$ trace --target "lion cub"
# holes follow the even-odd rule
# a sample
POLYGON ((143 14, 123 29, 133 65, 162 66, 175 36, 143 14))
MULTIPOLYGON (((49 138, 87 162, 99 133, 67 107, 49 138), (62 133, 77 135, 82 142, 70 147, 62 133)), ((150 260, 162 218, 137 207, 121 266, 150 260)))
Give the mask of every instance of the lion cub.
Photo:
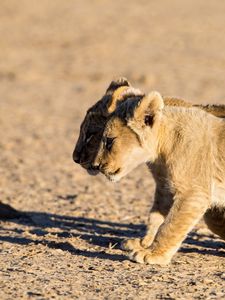
MULTIPOLYGON (((143 97, 145 95, 139 90, 133 88, 125 78, 120 78, 115 81, 112 81, 106 92, 98 102, 89 109, 81 125, 80 133, 73 155, 74 160, 87 170, 91 175, 96 174, 100 171, 93 164, 101 142, 101 140, 105 125, 110 114, 114 112, 127 98, 143 97)), ((170 202, 166 200, 171 198, 171 194, 167 187, 167 181, 162 179, 164 175, 160 165, 155 164, 154 171, 151 167, 156 183, 156 188, 154 204, 151 211, 147 233, 144 238, 128 240, 123 243, 123 248, 126 250, 133 250, 149 246, 153 240, 158 228, 163 221, 167 213, 170 202)), ((219 208, 215 207, 208 209, 204 216, 207 225, 214 233, 225 239, 225 208, 219 208)), ((163 97, 165 106, 197 107, 203 110, 221 118, 225 118, 225 105, 196 105, 178 98, 168 97, 163 97)))
POLYGON ((93 163, 93 167, 99 170, 111 181, 118 181, 141 163, 147 163, 156 181, 155 199, 150 216, 150 221, 146 235, 143 239, 128 240, 124 244, 124 248, 132 251, 130 256, 132 260, 142 263, 155 264, 168 264, 187 234, 200 219, 205 214, 206 223, 209 215, 208 225, 213 227, 214 231, 212 216, 214 211, 222 211, 223 216, 221 218, 222 225, 218 227, 217 233, 225 239, 224 213, 225 201, 225 121, 209 114, 197 108, 191 107, 187 108, 170 106, 164 106, 164 100, 158 92, 152 92, 146 96, 129 97, 118 106, 107 119, 98 150, 93 163))

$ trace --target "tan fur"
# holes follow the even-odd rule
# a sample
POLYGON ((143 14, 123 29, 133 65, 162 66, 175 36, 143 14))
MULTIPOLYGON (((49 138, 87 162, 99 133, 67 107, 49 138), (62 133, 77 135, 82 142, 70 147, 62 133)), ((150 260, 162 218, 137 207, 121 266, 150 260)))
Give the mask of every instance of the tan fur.
MULTIPOLYGON (((206 222, 212 230, 217 228, 217 232, 223 239, 225 230, 216 224, 212 229, 213 213, 216 218, 221 211, 224 215, 225 203, 225 157, 224 153, 225 147, 225 121, 215 117, 197 108, 190 107, 188 108, 163 106, 163 99, 159 93, 153 92, 147 96, 140 98, 127 99, 117 108, 107 121, 98 152, 94 161, 94 165, 99 167, 102 173, 113 182, 119 180, 138 165, 145 162, 149 165, 157 184, 155 201, 150 216, 150 222, 147 233, 143 240, 129 240, 123 245, 126 249, 133 250, 130 257, 137 262, 153 264, 167 264, 178 249, 186 235, 205 213, 206 222), (146 119, 149 115, 153 121, 146 125, 146 119), (109 150, 107 142, 115 139, 109 150)), ((224 225, 224 218, 220 223, 224 225)))
MULTIPOLYGON (((79 138, 74 151, 74 159, 80 158, 78 162, 92 174, 99 173, 93 162, 99 149, 104 127, 109 113, 110 107, 114 107, 114 109, 120 105, 126 100, 128 96, 143 95, 140 91, 132 88, 127 80, 122 78, 111 83, 106 93, 101 100, 88 110, 87 114, 82 124, 79 138), (129 86, 130 91, 127 95, 122 93, 127 90, 129 86), (122 85, 124 89, 119 89, 122 85)), ((159 227, 163 222, 172 204, 173 195, 168 188, 167 180, 163 179, 166 177, 165 171, 156 164, 150 166, 156 182, 155 200, 150 215, 147 233, 143 239, 128 240, 124 242, 123 247, 127 250, 131 250, 150 246, 159 227)), ((221 209, 208 209, 208 210, 204 217, 207 224, 212 231, 225 239, 225 209, 219 208, 221 209)), ((205 105, 207 106, 194 105, 197 107, 205 110, 217 116, 224 117, 225 115, 225 105, 205 105)), ((166 106, 192 107, 193 104, 177 98, 167 97, 163 97, 166 106)))

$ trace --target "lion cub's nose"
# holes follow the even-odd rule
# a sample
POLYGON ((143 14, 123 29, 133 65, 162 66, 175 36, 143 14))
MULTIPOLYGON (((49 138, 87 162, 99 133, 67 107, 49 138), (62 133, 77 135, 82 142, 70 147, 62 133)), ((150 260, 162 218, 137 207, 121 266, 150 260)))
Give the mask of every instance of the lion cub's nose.
POLYGON ((74 162, 79 164, 81 162, 80 153, 79 153, 76 151, 74 151, 73 154, 73 158, 74 162))

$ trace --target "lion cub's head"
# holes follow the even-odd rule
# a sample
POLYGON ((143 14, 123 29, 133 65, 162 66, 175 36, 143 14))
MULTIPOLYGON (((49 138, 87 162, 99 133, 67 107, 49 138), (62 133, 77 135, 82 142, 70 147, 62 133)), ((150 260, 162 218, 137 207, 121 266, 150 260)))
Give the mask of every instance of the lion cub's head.
POLYGON ((162 97, 158 92, 152 92, 146 96, 137 96, 128 98, 120 104, 108 119, 102 136, 93 166, 101 171, 106 177, 112 181, 118 181, 129 172, 143 162, 154 161, 157 155, 158 143, 158 135, 161 121, 162 111, 164 104, 162 97))
POLYGON ((143 95, 139 90, 131 87, 129 82, 124 78, 119 78, 118 80, 112 81, 101 100, 100 100, 93 106, 88 110, 80 128, 80 134, 73 153, 73 158, 75 162, 80 164, 83 167, 88 170, 90 174, 94 174, 98 173, 98 168, 93 165, 93 162, 99 149, 105 125, 109 116, 118 106, 122 102, 126 100, 129 96, 134 95, 143 95))

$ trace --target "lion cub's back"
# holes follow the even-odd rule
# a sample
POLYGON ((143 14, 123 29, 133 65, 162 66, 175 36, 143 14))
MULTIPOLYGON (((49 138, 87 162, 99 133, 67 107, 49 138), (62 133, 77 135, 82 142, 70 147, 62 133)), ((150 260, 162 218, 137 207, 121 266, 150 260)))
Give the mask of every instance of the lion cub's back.
POLYGON ((165 105, 169 106, 182 107, 187 107, 187 108, 191 107, 195 107, 200 109, 217 117, 221 118, 225 118, 225 105, 223 104, 209 104, 205 105, 201 104, 194 104, 185 100, 176 97, 172 97, 167 96, 163 97, 165 105))

